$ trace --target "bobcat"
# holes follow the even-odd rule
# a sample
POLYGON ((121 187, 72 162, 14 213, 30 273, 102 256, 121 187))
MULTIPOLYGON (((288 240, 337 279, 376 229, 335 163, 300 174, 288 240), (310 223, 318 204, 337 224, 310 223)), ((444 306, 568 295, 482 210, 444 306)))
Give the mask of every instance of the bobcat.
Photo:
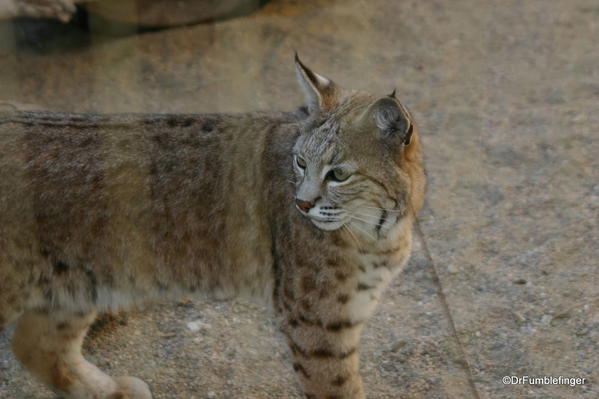
POLYGON ((410 257, 412 223, 423 202, 425 179, 418 136, 410 114, 394 95, 378 96, 341 88, 331 80, 308 69, 296 56, 295 69, 308 103, 302 112, 288 113, 161 115, 89 115, 25 112, 0 115, 0 328, 16 320, 12 352, 32 374, 69 399, 151 399, 148 385, 133 377, 109 377, 81 356, 81 343, 97 311, 114 310, 154 299, 180 297, 199 292, 219 298, 242 296, 262 299, 271 305, 293 354, 293 365, 308 399, 365 399, 358 363, 359 339, 364 325, 390 281, 410 257))

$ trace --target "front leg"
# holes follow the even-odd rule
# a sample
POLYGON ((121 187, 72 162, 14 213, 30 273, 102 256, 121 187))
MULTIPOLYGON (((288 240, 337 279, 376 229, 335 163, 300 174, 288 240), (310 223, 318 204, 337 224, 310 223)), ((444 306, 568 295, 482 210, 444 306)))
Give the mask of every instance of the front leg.
POLYGON ((284 330, 286 336, 294 358, 293 367, 298 375, 307 399, 365 399, 361 377, 359 373, 358 347, 361 327, 357 326, 353 327, 333 326, 333 330, 340 327, 340 331, 333 331, 323 325, 307 325, 305 320, 301 322, 291 317, 286 320, 286 324, 290 327, 284 330))
POLYGON ((281 315, 281 329, 286 337, 294 357, 293 367, 298 375, 303 386, 306 397, 312 399, 366 399, 359 371, 359 345, 363 324, 375 308, 382 287, 365 283, 358 266, 341 265, 331 260, 326 265, 312 268, 298 268, 284 276, 277 293, 278 299, 277 308, 281 315))

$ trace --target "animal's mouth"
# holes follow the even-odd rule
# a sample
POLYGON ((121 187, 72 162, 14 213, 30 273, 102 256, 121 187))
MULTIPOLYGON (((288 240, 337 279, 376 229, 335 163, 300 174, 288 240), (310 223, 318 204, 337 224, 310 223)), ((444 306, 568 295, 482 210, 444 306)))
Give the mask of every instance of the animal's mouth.
POLYGON ((346 221, 342 218, 323 217, 310 215, 305 215, 315 226, 322 230, 331 231, 336 230, 344 226, 346 221))
POLYGON ((345 225, 348 220, 348 214, 343 210, 339 208, 331 206, 314 206, 307 208, 302 207, 302 202, 296 201, 295 207, 300 214, 308 219, 318 228, 322 230, 329 231, 337 230, 345 225))

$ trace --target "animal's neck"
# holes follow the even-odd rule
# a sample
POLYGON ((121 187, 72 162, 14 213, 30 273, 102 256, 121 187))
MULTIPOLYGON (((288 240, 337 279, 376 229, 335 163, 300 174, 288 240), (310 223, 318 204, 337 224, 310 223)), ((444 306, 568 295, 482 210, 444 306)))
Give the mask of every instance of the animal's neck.
POLYGON ((353 228, 349 226, 345 226, 337 231, 333 232, 333 240, 342 247, 347 248, 352 248, 363 254, 378 254, 393 253, 401 249, 400 238, 410 231, 412 224, 412 218, 405 216, 400 219, 390 228, 377 236, 375 232, 369 232, 353 228))

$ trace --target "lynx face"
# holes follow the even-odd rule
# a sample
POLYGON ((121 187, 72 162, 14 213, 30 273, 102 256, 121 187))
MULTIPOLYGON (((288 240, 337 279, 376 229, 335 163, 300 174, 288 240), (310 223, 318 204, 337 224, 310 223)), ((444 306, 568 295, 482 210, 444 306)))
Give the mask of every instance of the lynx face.
POLYGON ((294 147, 293 168, 295 174, 296 204, 298 211, 320 229, 329 231, 345 228, 365 239, 376 240, 387 234, 400 220, 405 213, 409 192, 408 178, 401 168, 403 149, 409 145, 412 132, 412 123, 408 112, 393 95, 377 98, 370 95, 345 91, 335 87, 331 81, 319 75, 310 82, 323 93, 329 95, 325 104, 312 108, 312 115, 306 123, 294 147))

